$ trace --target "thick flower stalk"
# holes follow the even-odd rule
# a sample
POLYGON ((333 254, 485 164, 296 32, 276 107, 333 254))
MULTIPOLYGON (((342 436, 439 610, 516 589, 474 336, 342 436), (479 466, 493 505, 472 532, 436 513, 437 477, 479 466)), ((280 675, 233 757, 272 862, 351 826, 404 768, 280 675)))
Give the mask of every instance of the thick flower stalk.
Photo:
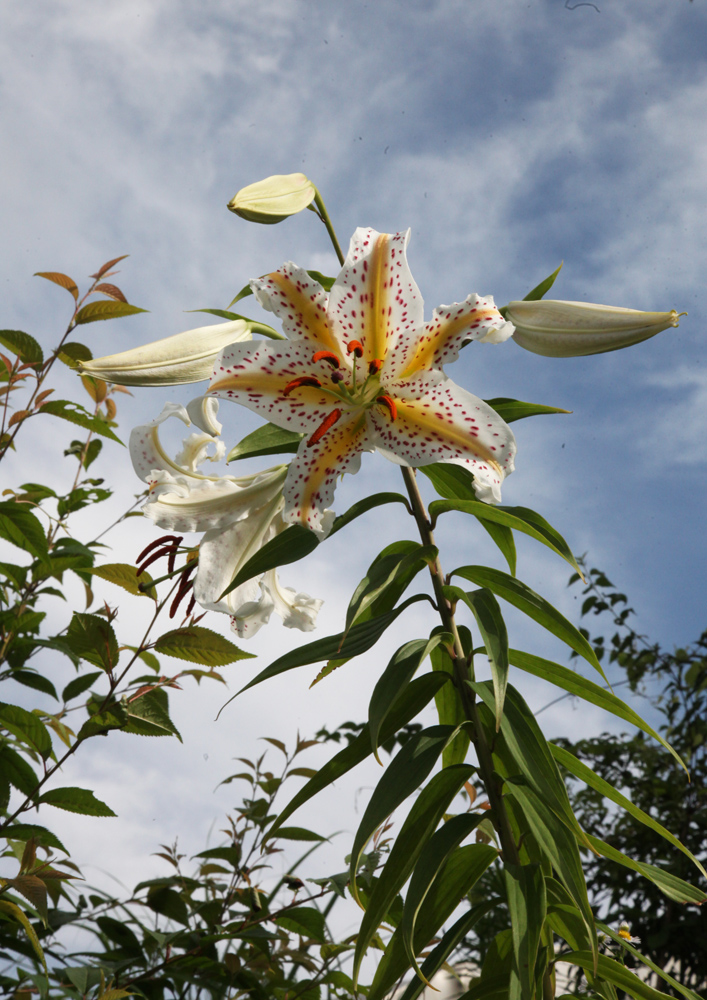
POLYGON ((513 338, 518 345, 534 353, 551 357, 574 357, 615 351, 646 340, 671 327, 677 327, 680 316, 676 310, 665 312, 645 312, 632 309, 588 303, 542 299, 510 302, 503 312, 516 329, 513 338))
POLYGON ((409 233, 380 234, 368 228, 355 231, 345 263, 329 294, 302 269, 289 262, 273 273, 250 283, 261 305, 279 317, 289 342, 234 344, 224 350, 215 365, 208 394, 243 404, 278 426, 306 434, 285 478, 283 519, 303 524, 322 537, 328 531, 324 511, 331 504, 337 478, 344 472, 357 472, 363 451, 378 451, 394 463, 414 467, 442 461, 464 464, 473 473, 475 490, 480 499, 499 502, 502 479, 512 471, 516 440, 507 424, 482 400, 451 382, 442 367, 457 358, 460 348, 470 340, 499 344, 513 334, 513 327, 498 312, 491 297, 470 296, 463 302, 437 308, 430 322, 424 323, 422 298, 408 267, 406 252, 409 233))
POLYGON ((233 629, 242 637, 253 636, 275 610, 286 626, 308 631, 314 628, 322 601, 281 586, 274 570, 250 580, 221 597, 242 566, 268 541, 286 527, 281 515, 284 504, 282 490, 288 467, 281 465, 244 477, 202 475, 197 470, 205 460, 218 461, 225 453, 223 442, 206 433, 193 433, 184 441, 182 450, 174 461, 168 456, 159 438, 159 426, 172 415, 189 425, 191 421, 186 409, 178 404, 166 404, 161 415, 149 424, 134 428, 130 440, 130 451, 135 471, 150 487, 150 495, 142 511, 160 527, 172 532, 205 532, 199 548, 198 568, 194 583, 194 598, 203 608, 231 615, 233 629), (207 455, 211 445, 216 453, 207 455))

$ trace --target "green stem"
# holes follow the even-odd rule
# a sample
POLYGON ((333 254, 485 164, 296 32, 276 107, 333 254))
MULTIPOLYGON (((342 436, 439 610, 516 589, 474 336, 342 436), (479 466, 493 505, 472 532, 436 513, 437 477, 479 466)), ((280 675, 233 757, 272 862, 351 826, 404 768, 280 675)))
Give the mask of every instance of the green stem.
POLYGON ((345 257, 339 243, 324 202, 318 190, 317 189, 314 201, 318 214, 325 226, 341 265, 345 263, 345 257))
MULTIPOLYGON (((439 557, 429 567, 438 610, 445 630, 454 636, 454 648, 451 654, 454 672, 453 677, 466 716, 472 725, 472 738, 477 754, 479 769, 488 797, 493 819, 501 845, 505 863, 518 864, 520 859, 502 794, 502 781, 494 770, 492 756, 480 719, 474 694, 467 681, 473 678, 473 666, 471 657, 465 654, 456 623, 453 609, 444 593, 445 579, 439 557)), ((402 473, 422 542, 426 545, 435 545, 431 524, 420 493, 414 470, 403 466, 402 473)))

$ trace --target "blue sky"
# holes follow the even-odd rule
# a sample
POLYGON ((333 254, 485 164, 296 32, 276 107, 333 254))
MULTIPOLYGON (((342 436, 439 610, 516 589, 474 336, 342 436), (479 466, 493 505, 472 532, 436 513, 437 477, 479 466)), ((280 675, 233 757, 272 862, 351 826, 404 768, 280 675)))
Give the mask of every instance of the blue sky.
MULTIPOLYGON (((606 0, 574 6, 557 0, 447 0, 365 3, 354 0, 227 0, 200 2, 119 0, 108 7, 81 0, 41 0, 4 11, 0 90, 3 157, 2 234, 3 327, 24 329, 50 345, 69 314, 64 292, 31 276, 37 270, 62 270, 79 279, 110 258, 128 252, 118 281, 131 301, 151 311, 141 317, 86 328, 93 354, 109 353, 197 325, 184 310, 225 306, 246 281, 289 260, 333 274, 338 269, 323 228, 310 212, 274 227, 249 226, 224 208, 238 188, 271 173, 303 171, 320 187, 343 244, 359 224, 390 232, 412 227, 409 259, 428 310, 476 291, 503 303, 523 295, 564 260, 555 296, 646 309, 688 310, 679 327, 627 351, 570 361, 536 357, 510 343, 495 348, 472 345, 448 374, 481 397, 508 396, 561 406, 574 413, 515 423, 519 445, 515 474, 504 485, 504 502, 535 507, 630 596, 640 629, 669 646, 689 641, 705 628, 703 497, 707 459, 704 277, 707 239, 706 10, 703 0, 606 0)), ((308 694, 309 674, 229 709, 217 727, 211 721, 223 692, 203 692, 175 711, 185 734, 185 748, 151 744, 144 762, 133 740, 121 737, 121 774, 112 767, 111 751, 75 768, 75 781, 89 783, 124 816, 119 853, 128 872, 135 851, 146 853, 186 822, 197 850, 207 827, 193 819, 195 801, 209 817, 221 808, 210 790, 256 736, 363 717, 376 664, 370 661, 308 694), (164 789, 164 771, 178 775, 184 798, 175 804, 164 789)), ((349 593, 382 543, 410 532, 388 516, 369 516, 364 542, 340 535, 337 548, 283 574, 285 582, 327 597, 320 634, 337 631, 349 593)), ((522 544, 518 575, 572 615, 577 608, 564 565, 522 544)), ((337 492, 337 510, 372 489, 397 488, 396 470, 366 455, 362 473, 337 492)), ((190 389, 141 392, 120 410, 124 429, 156 416, 166 398, 187 402, 190 389)), ((564 704, 542 716, 548 734, 605 726, 607 721, 564 704)), ((440 532, 440 544, 463 547, 466 561, 497 560, 484 539, 467 538, 463 521, 440 532)), ((261 665, 299 637, 274 625, 252 643, 261 665)), ((231 441, 255 426, 252 417, 224 404, 222 415, 231 441)), ((562 651, 514 620, 522 643, 562 658, 562 651)), ((133 521, 120 543, 136 553, 152 530, 133 521)), ((125 453, 111 459, 124 464, 126 497, 137 491, 125 453)), ((553 695, 530 686, 528 695, 538 706, 553 695)), ((38 478, 21 468, 12 483, 38 478)), ((210 626, 226 629, 226 621, 211 615, 210 626)))

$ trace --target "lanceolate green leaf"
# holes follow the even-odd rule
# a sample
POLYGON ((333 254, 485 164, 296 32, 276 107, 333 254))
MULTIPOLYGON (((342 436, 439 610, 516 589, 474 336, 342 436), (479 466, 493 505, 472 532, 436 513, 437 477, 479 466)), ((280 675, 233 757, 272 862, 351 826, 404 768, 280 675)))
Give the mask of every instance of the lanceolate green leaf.
MULTIPOLYGON (((668 995, 652 988, 640 979, 624 965, 609 956, 599 954, 596 972, 601 979, 607 980, 627 993, 636 1000, 670 1000, 668 995)), ((559 960, 582 968, 592 976, 594 966, 592 953, 587 951, 573 951, 559 955, 559 960)))
POLYGON ((384 632, 400 614, 412 604, 427 599, 426 595, 414 595, 392 611, 385 614, 354 625, 348 632, 322 638, 283 655, 262 671, 239 691, 234 698, 245 691, 281 673, 301 666, 334 659, 347 659, 361 654, 373 646, 384 632))
MULTIPOLYGON (((452 725, 459 730, 457 734, 443 752, 443 767, 465 762, 470 742, 470 738, 465 728, 459 728, 466 719, 466 715, 458 689, 451 683, 441 687, 435 696, 435 701, 439 724, 452 725)), ((430 653, 433 670, 446 673, 450 678, 454 678, 454 664, 445 645, 438 645, 430 653)), ((464 652, 468 655, 473 646, 470 631, 463 625, 458 625, 458 632, 464 652)))
POLYGON ((293 524, 265 544, 255 555, 250 558, 236 575, 231 583, 224 591, 220 598, 221 599, 246 581, 271 569, 298 561, 316 549, 319 543, 313 532, 301 525, 293 524))
POLYGON ((524 301, 535 301, 543 298, 553 285, 562 268, 563 262, 558 267, 558 268, 536 286, 524 297, 524 301))
POLYGON ((496 731, 500 728, 503 711, 509 672, 508 641, 506 626, 498 603, 490 590, 484 588, 462 595, 473 614, 479 628, 488 658, 492 677, 495 703, 496 731))
POLYGON ((683 986, 676 980, 658 966, 647 956, 634 947, 624 939, 619 936, 614 929, 604 924, 597 922, 598 929, 606 934, 649 968, 672 987, 677 992, 681 994, 688 1000, 703 1000, 698 994, 688 988, 683 986))
POLYGON ((581 780, 604 796, 617 804, 644 825, 652 829, 691 859, 706 879, 707 872, 699 860, 672 834, 652 817, 636 806, 626 797, 598 775, 593 770, 564 748, 548 743, 554 759, 572 774, 581 780))
POLYGON ((591 835, 587 835, 590 844, 597 853, 643 875, 651 881, 669 898, 681 903, 694 903, 701 905, 707 902, 707 894, 661 868, 650 864, 635 861, 602 840, 591 835))
POLYGON ((433 726, 410 737, 392 760, 372 794, 353 841, 350 864, 350 892, 358 902, 356 875, 364 849, 375 831, 406 798, 413 793, 429 774, 455 731, 451 726, 433 726))
MULTIPOLYGON (((399 932, 410 963, 419 976, 421 971, 416 962, 416 932, 421 913, 429 906, 429 895, 443 871, 462 843, 483 819, 481 814, 472 815, 467 813, 456 816, 447 821, 427 842, 414 869, 404 904, 402 919, 399 926, 399 932)), ((478 865, 477 879, 498 856, 497 850, 489 845, 476 844, 466 849, 468 859, 478 865)))
POLYGON ((508 423, 535 415, 558 414, 567 414, 573 412, 561 408, 531 403, 504 397, 493 398, 484 401, 490 406, 508 423))
MULTIPOLYGON (((419 911, 413 950, 417 956, 427 946, 496 854, 495 850, 487 845, 475 844, 458 848, 449 858, 426 896, 425 906, 419 911), (485 848, 485 855, 476 848, 485 848)), ((368 996, 368 1000, 382 1000, 410 966, 405 947, 402 940, 401 927, 392 936, 378 965, 368 996)))
POLYGON ((651 727, 632 709, 619 698, 576 672, 556 663, 534 655, 510 648, 509 655, 511 664, 536 676, 542 678, 630 723, 650 735, 664 746, 689 775, 688 769, 680 757, 658 732, 651 727))
POLYGON ((0 343, 5 347, 17 355, 21 362, 35 364, 43 362, 43 352, 39 343, 30 335, 22 331, 14 330, 0 330, 0 343))
POLYGON ((372 939, 397 895, 409 877, 420 854, 456 795, 476 769, 472 766, 462 764, 447 768, 436 774, 420 792, 402 826, 369 900, 357 937, 354 957, 353 980, 357 983, 361 962, 372 939))
POLYGON ((278 427, 268 422, 243 438, 230 452, 227 457, 227 462, 248 458, 285 453, 296 453, 304 435, 278 427))
POLYGON ((402 541, 395 542, 383 549, 373 562, 356 589, 347 610, 346 621, 347 630, 355 621, 368 619, 380 597, 386 606, 381 607, 379 602, 376 608, 377 612, 388 611, 395 604, 408 585, 421 570, 436 559, 438 552, 435 546, 425 546, 416 541, 402 541))
POLYGON ((444 512, 457 511, 472 514, 479 519, 494 522, 522 532, 540 542, 558 554, 581 575, 581 570, 564 538, 540 515, 528 508, 495 506, 473 500, 440 500, 432 502, 429 506, 429 512, 435 518, 444 512))
POLYGON ((523 1000, 533 1000, 535 981, 535 967, 542 928, 546 915, 547 903, 544 879, 540 864, 520 865, 508 865, 504 867, 505 884, 512 929, 515 969, 520 985, 520 995, 523 1000))
POLYGON ((430 653, 441 642, 453 642, 452 636, 445 633, 438 633, 429 640, 413 640, 398 649, 375 685, 369 704, 368 720, 372 749, 378 761, 378 741, 381 725, 404 689, 430 653))
MULTIPOLYGON (((322 767, 292 799, 279 815, 267 834, 268 838, 275 836, 279 828, 299 807, 372 754, 370 733, 367 724, 358 736, 322 767)), ((428 673, 411 681, 394 704, 382 724, 379 737, 380 743, 384 743, 419 713, 428 704, 435 694, 450 678, 446 675, 428 673)))
POLYGON ((553 606, 524 583, 499 570, 481 566, 464 566, 454 571, 450 576, 459 576, 472 582, 481 587, 486 587, 521 611, 563 641, 591 664, 606 681, 605 675, 593 649, 587 639, 553 606))
POLYGON ((366 497, 352 505, 346 512, 335 519, 329 537, 358 517, 379 506, 391 503, 402 503, 410 513, 410 506, 405 497, 398 493, 390 492, 381 492, 366 497))

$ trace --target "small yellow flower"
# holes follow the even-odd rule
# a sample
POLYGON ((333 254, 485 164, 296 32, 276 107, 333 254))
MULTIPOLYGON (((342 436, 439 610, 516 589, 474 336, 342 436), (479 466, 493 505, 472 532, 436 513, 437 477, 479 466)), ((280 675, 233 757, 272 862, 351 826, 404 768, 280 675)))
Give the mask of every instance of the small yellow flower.
POLYGON ((620 923, 617 934, 625 941, 632 944, 636 944, 640 943, 640 938, 636 936, 631 936, 630 929, 630 925, 625 921, 620 923))

